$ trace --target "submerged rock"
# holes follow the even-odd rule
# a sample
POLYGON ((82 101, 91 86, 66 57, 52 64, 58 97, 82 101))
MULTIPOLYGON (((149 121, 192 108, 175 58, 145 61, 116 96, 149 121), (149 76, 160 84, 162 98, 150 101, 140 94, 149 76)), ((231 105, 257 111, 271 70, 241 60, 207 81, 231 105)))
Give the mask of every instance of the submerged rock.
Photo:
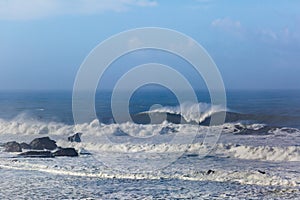
POLYGON ((25 152, 18 155, 24 157, 39 158, 50 158, 54 157, 52 153, 49 151, 29 151, 25 152))
POLYGON ((5 144, 4 145, 4 151, 7 152, 22 152, 22 148, 20 144, 15 141, 11 141, 13 142, 8 142, 5 144))
POLYGON ((77 143, 81 142, 81 137, 82 133, 77 133, 73 135, 69 137, 68 136, 68 141, 73 142, 79 142, 77 143))
POLYGON ((165 127, 164 127, 160 130, 159 134, 163 135, 166 134, 171 133, 175 133, 179 131, 176 129, 176 128, 168 126, 165 127))
POLYGON ((52 140, 48 137, 43 137, 41 138, 37 138, 32 141, 29 145, 30 145, 32 149, 38 150, 42 150, 46 149, 49 150, 53 150, 57 148, 56 142, 53 140, 52 140))
POLYGON ((77 151, 73 148, 60 148, 51 154, 54 156, 64 156, 73 157, 77 157, 78 155, 77 151))
POLYGON ((209 169, 206 174, 208 175, 216 173, 215 172, 215 171, 210 169, 209 169))
POLYGON ((198 157, 200 155, 195 153, 189 153, 191 154, 186 154, 186 157, 198 157))
POLYGON ((79 149, 78 153, 81 155, 92 155, 90 152, 82 148, 83 149, 79 149))

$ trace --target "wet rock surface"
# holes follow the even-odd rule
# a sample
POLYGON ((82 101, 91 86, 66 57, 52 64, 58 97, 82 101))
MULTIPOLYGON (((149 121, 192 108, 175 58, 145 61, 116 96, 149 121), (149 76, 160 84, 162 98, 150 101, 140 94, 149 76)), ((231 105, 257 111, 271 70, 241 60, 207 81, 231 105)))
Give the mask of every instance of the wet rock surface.
POLYGON ((22 148, 20 144, 15 141, 11 141, 13 142, 8 142, 4 144, 4 151, 7 152, 22 152, 22 148))
POLYGON ((41 138, 37 138, 32 141, 29 145, 31 146, 31 149, 38 150, 45 150, 43 149, 49 150, 53 150, 57 148, 56 141, 52 140, 48 137, 43 137, 41 138))

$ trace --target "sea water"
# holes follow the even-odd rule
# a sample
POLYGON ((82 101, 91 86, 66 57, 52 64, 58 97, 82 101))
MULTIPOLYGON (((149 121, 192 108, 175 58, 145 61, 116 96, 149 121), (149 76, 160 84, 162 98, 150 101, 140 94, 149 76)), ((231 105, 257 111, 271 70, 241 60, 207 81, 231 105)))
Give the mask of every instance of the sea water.
POLYGON ((83 149, 93 155, 81 155, 75 158, 66 157, 52 158, 22 158, 13 153, 4 152, 0 147, 0 170, 1 174, 0 191, 0 199, 32 198, 39 199, 43 198, 108 199, 118 198, 122 199, 143 198, 154 199, 158 198, 165 199, 191 198, 204 199, 295 199, 300 197, 300 171, 300 92, 272 90, 264 91, 227 91, 227 107, 210 104, 209 94, 204 91, 197 91, 198 103, 185 102, 180 104, 172 92, 162 89, 156 90, 146 89, 135 92, 129 101, 129 109, 133 122, 124 121, 116 123, 111 110, 111 91, 97 91, 95 98, 95 108, 98 118, 83 124, 74 124, 72 112, 72 91, 2 91, 0 97, 0 144, 10 141, 29 142, 34 138, 47 136, 57 141, 58 146, 73 147, 77 150, 83 149), (199 155, 208 148, 202 143, 206 133, 211 132, 216 128, 222 130, 221 136, 211 152, 204 157, 199 155), (214 127, 208 126, 210 117, 219 112, 227 112, 225 124, 214 127), (174 143, 170 142, 175 133, 183 137, 195 133, 193 141, 189 144, 174 143), (70 143, 66 138, 76 132, 82 132, 82 143, 70 143), (151 124, 151 116, 162 118, 151 124), (200 116, 194 113, 196 107, 200 109, 200 116), (157 167, 161 163, 168 163, 161 168, 157 167), (132 138, 139 138, 138 142, 133 142, 132 138), (107 143, 105 138, 109 138, 112 143, 107 143), (148 142, 154 135, 156 139, 148 142), (161 106, 153 108, 156 103, 161 106), (178 119, 182 119, 182 123, 178 123, 178 119))

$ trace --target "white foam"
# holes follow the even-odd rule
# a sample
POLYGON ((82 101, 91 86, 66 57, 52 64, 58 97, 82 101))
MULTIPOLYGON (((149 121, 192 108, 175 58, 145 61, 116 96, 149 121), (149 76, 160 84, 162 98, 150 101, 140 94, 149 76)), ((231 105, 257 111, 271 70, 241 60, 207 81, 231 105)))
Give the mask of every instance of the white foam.
MULTIPOLYGON (((215 153, 219 155, 235 157, 236 158, 248 160, 276 161, 300 161, 300 146, 288 146, 284 147, 268 146, 250 146, 234 144, 226 144, 218 143, 215 148, 215 153)), ((74 147, 78 149, 83 148, 89 151, 98 152, 117 152, 121 154, 133 153, 137 152, 154 153, 177 153, 181 152, 186 149, 188 153, 200 153, 204 152, 209 148, 199 143, 192 144, 187 146, 186 144, 171 144, 167 143, 157 144, 137 144, 127 143, 117 144, 113 144, 90 142, 84 142, 80 143, 71 143, 72 147, 74 147)), ((59 140, 58 144, 62 146, 67 146, 71 144, 63 140, 59 140)), ((89 141, 97 141, 91 138, 89 141)))
POLYGON ((55 134, 61 134, 65 133, 72 132, 73 128, 72 126, 69 126, 62 123, 50 122, 49 123, 37 121, 38 120, 26 120, 28 121, 20 120, 21 121, 15 120, 11 120, 11 121, 0 119, 0 134, 50 134, 48 133, 55 134))
POLYGON ((249 146, 239 145, 225 144, 220 144, 217 151, 229 155, 242 159, 256 160, 273 161, 300 161, 300 147, 298 146, 277 147, 267 146, 249 146))
POLYGON ((32 160, 25 160, 12 162, 8 160, 1 160, 0 168, 19 170, 27 170, 44 172, 54 174, 73 176, 80 176, 107 179, 126 179, 141 180, 146 179, 151 180, 170 179, 174 179, 192 181, 205 181, 228 182, 237 182, 243 184, 260 185, 267 186, 271 185, 276 186, 284 186, 295 187, 299 186, 299 181, 294 177, 285 178, 275 174, 270 173, 262 174, 255 170, 231 171, 226 171, 218 168, 213 174, 207 174, 206 171, 185 170, 184 172, 180 171, 162 171, 134 173, 123 173, 109 170, 109 169, 99 166, 99 163, 95 163, 92 161, 88 161, 89 163, 84 164, 80 162, 87 162, 87 160, 82 160, 76 163, 76 161, 69 162, 66 160, 60 159, 62 160, 49 160, 46 162, 32 163, 32 160), (93 168, 96 164, 97 168, 93 168))
POLYGON ((111 124, 107 125, 99 123, 99 121, 95 120, 90 123, 79 124, 75 125, 67 125, 62 123, 54 122, 43 122, 36 120, 28 120, 21 118, 23 119, 4 120, 0 118, 0 134, 32 135, 43 135, 47 134, 54 135, 66 135, 71 134, 77 132, 81 132, 85 135, 92 135, 96 136, 103 135, 109 135, 114 133, 118 128, 130 135, 138 137, 147 137, 155 135, 158 135, 160 131, 163 127, 170 126, 175 128, 182 132, 198 132, 198 126, 192 125, 179 125, 167 123, 166 121, 161 124, 154 124, 144 125, 128 122, 120 124, 111 124))
POLYGON ((222 126, 225 128, 223 129, 223 133, 238 133, 242 131, 236 128, 236 126, 238 126, 244 129, 253 130, 255 130, 256 131, 261 129, 265 127, 267 125, 263 124, 257 124, 259 123, 250 124, 243 124, 239 122, 235 123, 226 123, 222 126))
MULTIPOLYGON (((113 134, 118 128, 125 132, 134 137, 138 137, 143 138, 155 135, 159 135, 159 131, 164 127, 169 126, 175 128, 179 131, 177 134, 185 135, 191 133, 198 133, 198 135, 205 135, 208 131, 212 130, 211 127, 206 127, 194 125, 182 124, 171 124, 167 123, 159 124, 145 125, 130 123, 103 125, 96 120, 88 124, 84 124, 73 126, 55 122, 47 123, 36 121, 20 121, 22 122, 12 121, 0 120, 0 135, 8 135, 9 140, 14 140, 13 135, 16 135, 16 141, 20 141, 29 134, 31 139, 41 134, 47 134, 55 138, 59 146, 73 146, 77 149, 83 148, 89 151, 104 152, 118 152, 122 153, 139 152, 143 151, 148 152, 161 152, 176 153, 181 151, 186 148, 186 144, 177 144, 163 143, 159 144, 147 143, 142 145, 129 143, 113 144, 102 143, 101 137, 105 137, 113 134), (71 144, 66 140, 67 136, 75 132, 82 132, 82 143, 71 144)), ((300 146, 287 146, 283 147, 269 146, 266 142, 266 145, 256 146, 247 145, 225 144, 218 144, 215 152, 235 157, 235 158, 252 160, 281 161, 300 161, 300 146)), ((189 146, 189 152, 199 152, 206 148, 199 142, 189 146)), ((253 129, 258 129, 264 126, 263 125, 251 125, 253 129)), ((235 124, 227 124, 227 130, 232 129, 235 124)), ((276 130, 278 134, 283 132, 281 129, 276 130)))
POLYGON ((299 137, 300 133, 300 130, 295 128, 283 127, 281 128, 277 128, 273 130, 270 130, 269 133, 272 133, 279 136, 286 135, 284 136, 288 135, 292 135, 296 136, 298 135, 299 137))

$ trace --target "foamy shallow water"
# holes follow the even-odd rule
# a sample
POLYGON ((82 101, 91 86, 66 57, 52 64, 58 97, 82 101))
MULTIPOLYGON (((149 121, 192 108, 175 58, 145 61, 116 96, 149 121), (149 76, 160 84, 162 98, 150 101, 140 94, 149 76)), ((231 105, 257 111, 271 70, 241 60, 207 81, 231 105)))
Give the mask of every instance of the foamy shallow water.
POLYGON ((299 194, 299 190, 294 188, 289 188, 274 186, 245 185, 233 182, 196 181, 175 180, 171 179, 151 180, 144 179, 142 180, 120 179, 104 179, 85 177, 73 177, 62 175, 54 175, 47 173, 32 171, 13 171, 1 169, 3 181, 0 184, 1 188, 0 195, 0 199, 14 199, 17 195, 19 198, 46 199, 97 199, 139 199, 143 198, 150 199, 156 199, 160 198, 167 199, 190 198, 205 199, 225 199, 223 198, 234 199, 248 198, 255 199, 293 199, 297 198, 299 194))
MULTIPOLYGON (((240 171, 245 170, 243 166, 238 167, 233 171, 226 171, 227 166, 222 169, 214 168, 217 172, 212 175, 207 175, 204 167, 201 172, 198 166, 194 166, 199 171, 185 170, 188 162, 181 166, 179 164, 163 171, 150 174, 138 174, 140 175, 111 173, 108 169, 101 169, 100 165, 91 166, 91 161, 87 161, 86 158, 60 158, 58 159, 40 159, 38 163, 29 159, 19 161, 11 160, 10 163, 5 163, 0 167, 2 178, 0 196, 1 199, 20 199, 24 198, 37 199, 53 198, 58 199, 93 199, 142 199, 140 198, 155 199, 159 198, 168 199, 186 198, 209 199, 245 199, 249 198, 254 199, 296 199, 300 194, 299 185, 292 185, 288 178, 283 176, 285 172, 275 172, 273 167, 269 168, 270 172, 263 176, 254 169, 247 171, 240 171)), ((194 160, 190 160, 189 162, 194 162, 194 160)))

